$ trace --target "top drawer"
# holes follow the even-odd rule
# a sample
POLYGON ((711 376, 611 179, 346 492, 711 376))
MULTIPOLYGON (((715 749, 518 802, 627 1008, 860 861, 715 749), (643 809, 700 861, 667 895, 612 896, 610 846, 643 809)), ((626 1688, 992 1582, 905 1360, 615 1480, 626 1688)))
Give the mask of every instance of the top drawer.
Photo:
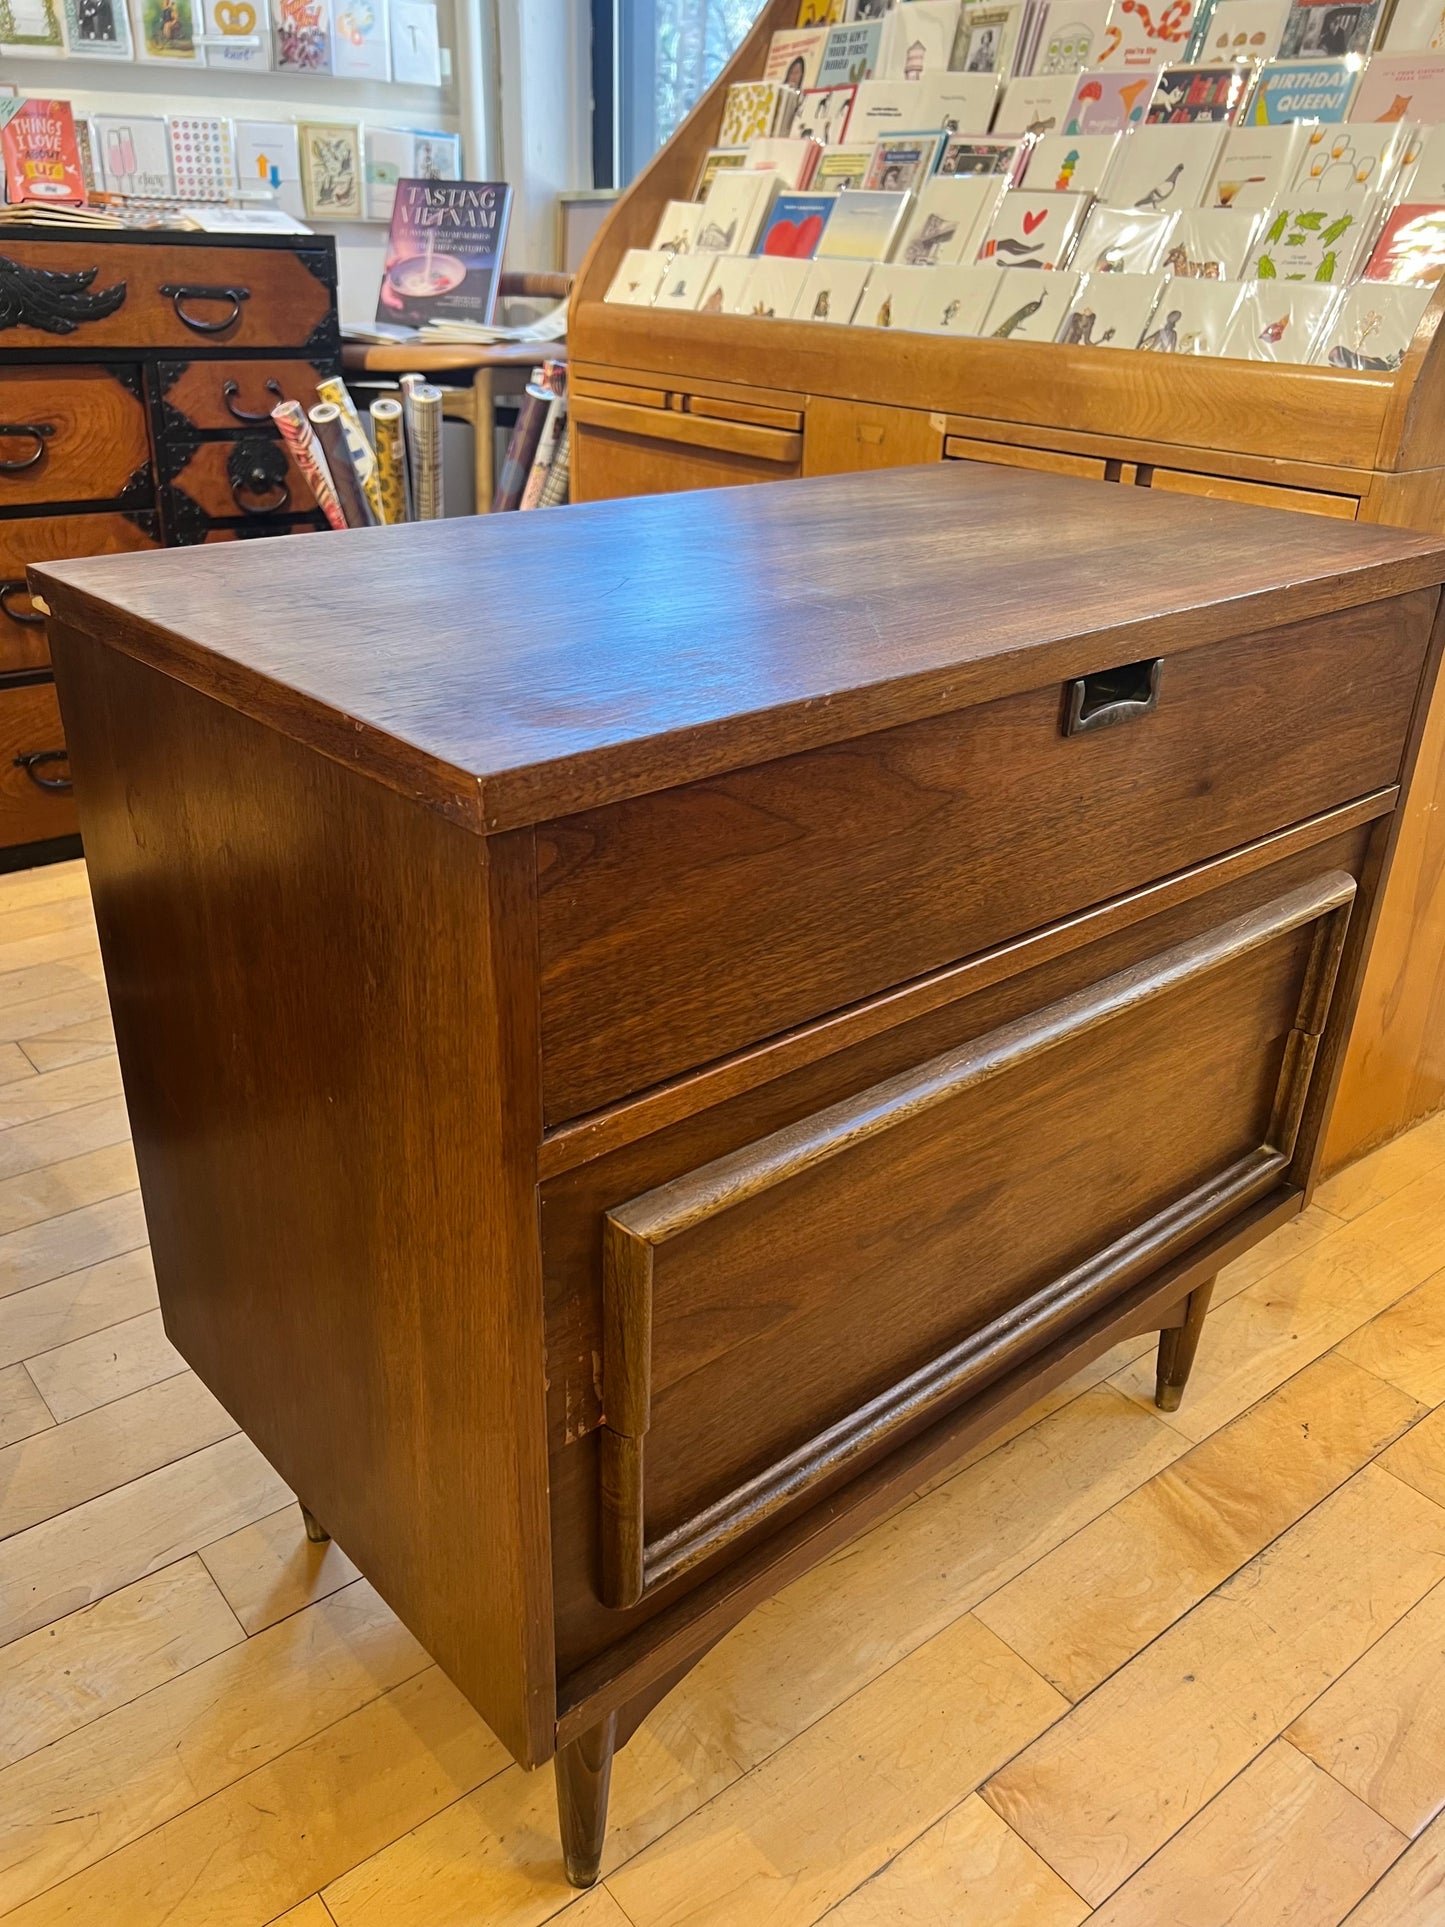
POLYGON ((82 241, 48 244, 7 236, 0 251, 0 296, 18 310, 18 320, 4 332, 5 348, 305 347, 333 312, 332 258, 329 250, 159 245, 82 241))
POLYGON ((545 1119, 553 1125, 1397 780, 1437 597, 1424 593, 1178 654, 1163 661, 1156 707, 1121 726, 1063 733, 1064 692, 1057 685, 575 816, 538 829, 539 913, 545 1119))

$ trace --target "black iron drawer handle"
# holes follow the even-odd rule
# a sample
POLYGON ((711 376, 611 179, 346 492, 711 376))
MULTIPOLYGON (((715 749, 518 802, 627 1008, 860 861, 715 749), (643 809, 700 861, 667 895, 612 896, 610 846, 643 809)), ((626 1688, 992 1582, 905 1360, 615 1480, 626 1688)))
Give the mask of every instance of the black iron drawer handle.
POLYGON ((32 626, 44 626, 45 616, 33 609, 22 611, 12 606, 10 599, 13 594, 29 595, 25 578, 0 579, 0 609, 6 617, 18 624, 32 626))
POLYGON ((160 289, 161 294, 171 298, 175 313, 184 325, 198 333, 212 335, 226 332, 240 317, 242 303, 250 298, 250 288, 235 286, 214 286, 183 284, 163 284, 160 289), (186 311, 186 303, 195 301, 222 302, 229 304, 229 312, 221 320, 207 320, 186 311))
POLYGON ((68 775, 63 777, 47 777, 37 773, 41 766, 57 763, 68 764, 69 760, 67 749, 59 749, 23 753, 14 757, 13 766, 23 770, 32 782, 39 788, 47 792, 60 793, 70 792, 74 786, 72 780, 68 775))
POLYGON ((35 442, 32 450, 21 458, 12 460, 0 459, 0 473, 12 473, 26 470, 37 464, 45 453, 46 440, 57 431, 54 423, 0 423, 0 437, 29 438, 35 442))
POLYGON ((1131 721, 1154 712, 1158 708, 1163 659, 1154 658, 1091 673, 1066 685, 1063 733, 1068 736, 1131 721))
POLYGON ((242 513, 257 516, 279 513, 290 505, 291 492, 286 451, 278 440, 252 437, 237 440, 227 459, 226 470, 232 496, 242 513), (261 502, 250 499, 267 494, 271 498, 261 502))
MULTIPOLYGON (((222 396, 228 411, 235 420, 248 425, 269 422, 271 418, 270 411, 252 412, 235 406, 235 398, 240 392, 240 384, 232 379, 225 382, 222 389, 222 396)), ((265 391, 274 397, 278 403, 285 399, 282 387, 275 379, 268 379, 265 384, 265 391)))

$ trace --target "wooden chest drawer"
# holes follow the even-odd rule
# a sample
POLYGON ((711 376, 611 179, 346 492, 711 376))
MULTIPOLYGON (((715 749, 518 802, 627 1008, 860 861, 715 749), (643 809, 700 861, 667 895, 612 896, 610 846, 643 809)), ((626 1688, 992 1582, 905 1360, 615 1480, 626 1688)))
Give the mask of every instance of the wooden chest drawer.
MULTIPOLYGON (((578 1115, 1397 779, 1434 606, 1427 595, 1172 655, 1163 662, 1155 707, 1121 726, 1064 734, 1065 692, 1058 685, 558 821, 538 831, 545 1113, 550 1124, 578 1115)), ((1109 684, 1089 685, 1107 715, 1109 684)))
POLYGON ((138 366, 104 367, 15 367, 0 369, 0 513, 13 506, 108 500, 125 495, 141 507, 150 501, 149 449, 144 406, 140 396, 138 366))
POLYGON ((0 672, 44 666, 49 660, 44 619, 33 610, 25 581, 27 567, 35 563, 159 547, 159 533, 154 512, 135 514, 113 513, 0 520, 0 672))
POLYGON ((0 849, 76 834, 78 824, 55 687, 49 682, 0 689, 0 849))
POLYGON ((0 264, 0 290, 18 309, 18 320, 6 331, 7 348, 193 348, 198 347, 305 348, 316 339, 318 352, 336 352, 330 253, 285 247, 155 246, 96 240, 39 243, 7 235, 0 264))
POLYGON ((164 445, 159 455, 168 504, 183 494, 188 500, 187 516, 198 513, 209 520, 270 517, 315 511, 315 498, 286 445, 277 436, 255 431, 227 440, 198 441, 179 438, 164 445))
POLYGON ((282 400, 296 400, 309 409, 317 401, 316 385, 323 377, 321 369, 306 360, 292 358, 200 361, 159 361, 155 370, 159 395, 164 405, 161 414, 162 434, 238 430, 259 425, 269 426, 271 411, 282 400))

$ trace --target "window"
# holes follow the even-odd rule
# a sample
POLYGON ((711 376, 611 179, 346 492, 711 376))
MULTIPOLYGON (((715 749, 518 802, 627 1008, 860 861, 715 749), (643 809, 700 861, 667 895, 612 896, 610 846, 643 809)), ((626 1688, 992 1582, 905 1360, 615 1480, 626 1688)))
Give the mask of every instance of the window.
POLYGON ((594 92, 599 134, 595 145, 599 185, 605 168, 613 185, 625 185, 645 165, 720 73, 759 13, 762 0, 594 0, 594 92))

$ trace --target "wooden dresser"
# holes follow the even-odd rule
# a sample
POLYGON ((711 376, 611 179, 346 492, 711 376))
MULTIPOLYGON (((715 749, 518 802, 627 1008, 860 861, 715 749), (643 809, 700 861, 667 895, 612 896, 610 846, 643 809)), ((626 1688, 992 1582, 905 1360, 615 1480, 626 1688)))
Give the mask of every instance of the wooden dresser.
POLYGON ((1217 1269, 1301 1209, 1309 1191, 1440 652, 1445 545, 1404 532, 1121 490, 1104 516, 1091 484, 960 465, 579 508, 558 516, 367 531, 263 555, 248 547, 58 564, 40 569, 167 1332, 197 1371, 524 1764, 555 1758, 567 1865, 579 1885, 596 1876, 612 1750, 731 1624, 1121 1336, 1160 1329, 1159 1399, 1179 1402, 1217 1269))
POLYGON ((24 576, 30 562, 287 532, 322 525, 312 497, 269 423, 269 411, 282 396, 314 402, 317 378, 340 371, 334 245, 330 237, 240 237, 235 242, 205 234, 7 230, 0 238, 0 867, 69 851, 77 824, 42 619, 29 605, 24 576))

